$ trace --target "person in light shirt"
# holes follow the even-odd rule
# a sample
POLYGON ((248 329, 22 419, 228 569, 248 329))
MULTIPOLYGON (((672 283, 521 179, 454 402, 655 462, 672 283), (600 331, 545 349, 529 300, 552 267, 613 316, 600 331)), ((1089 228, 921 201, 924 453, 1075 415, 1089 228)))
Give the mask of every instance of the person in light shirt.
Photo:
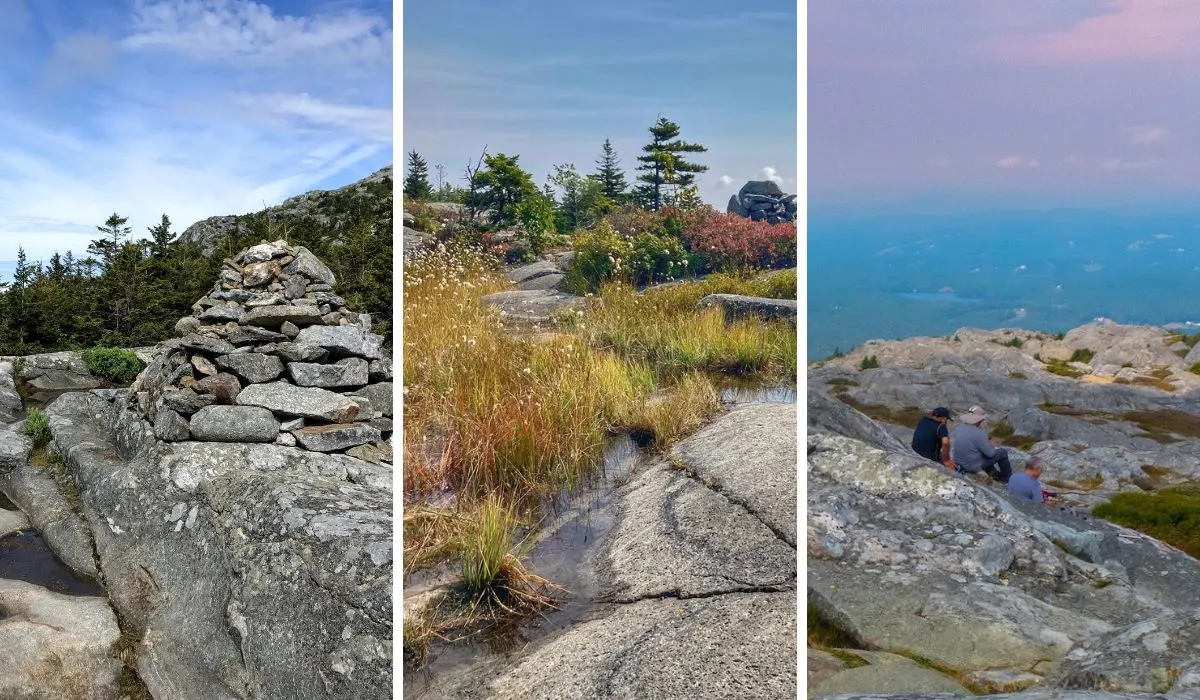
POLYGON ((967 413, 960 416, 954 421, 960 424, 953 434, 952 447, 952 457, 958 472, 973 474, 985 472, 995 481, 1007 484, 1012 473, 1012 469, 1007 450, 997 446, 995 438, 989 437, 982 426, 987 417, 981 406, 973 406, 967 413))
POLYGON ((1007 489, 1009 493, 1041 503, 1045 502, 1045 493, 1039 480, 1042 473, 1043 462, 1038 456, 1031 456, 1026 463, 1023 471, 1012 475, 1009 480, 1007 489))

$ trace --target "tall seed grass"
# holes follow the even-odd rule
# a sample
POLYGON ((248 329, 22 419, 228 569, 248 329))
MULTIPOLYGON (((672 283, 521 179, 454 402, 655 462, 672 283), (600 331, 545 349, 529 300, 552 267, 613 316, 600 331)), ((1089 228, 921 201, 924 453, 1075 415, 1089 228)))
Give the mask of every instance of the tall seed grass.
POLYGON ((610 349, 628 359, 647 363, 661 376, 678 376, 695 371, 754 376, 767 381, 794 381, 797 373, 797 331, 784 321, 763 321, 751 318, 727 323, 722 308, 699 309, 699 302, 706 294, 760 292, 785 273, 766 281, 741 280, 724 276, 672 286, 640 295, 629 285, 611 284, 603 287, 599 296, 592 298, 583 313, 564 318, 564 324, 578 333, 593 347, 610 349))

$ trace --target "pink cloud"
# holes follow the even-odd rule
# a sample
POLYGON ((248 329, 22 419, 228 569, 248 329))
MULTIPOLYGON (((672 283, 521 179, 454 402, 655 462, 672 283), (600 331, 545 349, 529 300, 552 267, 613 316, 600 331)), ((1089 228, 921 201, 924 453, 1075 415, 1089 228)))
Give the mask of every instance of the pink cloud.
POLYGON ((1089 63, 1120 60, 1150 60, 1200 56, 1200 3, 1193 0, 1104 0, 1105 14, 1081 20, 1068 30, 1009 37, 998 40, 991 45, 991 52, 1008 60, 1038 63, 1089 63))

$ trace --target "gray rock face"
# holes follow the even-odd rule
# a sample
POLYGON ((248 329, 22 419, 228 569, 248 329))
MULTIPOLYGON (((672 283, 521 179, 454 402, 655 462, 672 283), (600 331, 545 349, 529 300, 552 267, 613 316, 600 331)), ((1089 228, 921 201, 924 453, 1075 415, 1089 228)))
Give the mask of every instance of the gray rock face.
POLYGON ((510 271, 505 274, 505 278, 511 282, 519 284, 543 276, 555 274, 560 274, 559 266, 553 262, 547 261, 539 261, 515 269, 510 271))
POLYGON ((748 181, 736 195, 731 196, 727 206, 727 212, 756 220, 765 220, 772 224, 795 221, 797 213, 794 194, 786 197, 776 182, 769 181, 748 181))
POLYGON ((294 260, 283 269, 288 275, 301 275, 314 282, 329 285, 335 284, 335 277, 331 270, 313 254, 301 245, 296 250, 294 260))
POLYGON ((116 680, 122 666, 109 652, 120 636, 116 618, 104 598, 61 595, 23 581, 0 579, 0 641, 4 662, 0 667, 0 697, 24 700, 59 700, 63 698, 77 698, 81 700, 116 700, 122 696, 116 680))
POLYGON ((164 407, 185 416, 190 415, 202 408, 216 402, 216 396, 212 394, 197 394, 192 388, 164 392, 162 396, 164 407))
POLYGON ((372 700, 390 695, 392 687, 392 617, 391 470, 341 455, 327 455, 268 444, 156 443, 137 413, 89 394, 66 394, 48 408, 55 439, 78 490, 112 603, 127 623, 139 674, 155 697, 232 700, 254 697, 372 700))
POLYGON ((223 369, 231 371, 248 383, 261 383, 271 381, 282 375, 284 368, 283 362, 277 357, 258 353, 243 353, 219 356, 216 360, 217 365, 223 369))
POLYGON ((327 357, 328 353, 325 349, 316 346, 299 344, 294 342, 275 342, 255 348, 255 352, 269 354, 277 356, 288 362, 310 362, 319 361, 327 357))
POLYGON ((355 391, 355 394, 367 398, 370 402, 372 407, 384 416, 389 417, 393 416, 393 382, 380 382, 363 387, 355 391))
POLYGON ((283 334, 252 326, 238 326, 229 332, 227 337, 229 342, 236 346, 242 346, 255 344, 276 342, 286 340, 283 334))
POLYGON ((243 390, 237 397, 237 403, 246 406, 259 406, 281 415, 309 418, 338 423, 348 423, 354 420, 358 411, 358 405, 346 397, 321 388, 298 387, 283 381, 278 381, 273 383, 252 385, 243 390))
POLYGON ((31 523, 25 515, 19 510, 9 510, 4 508, 0 508, 0 538, 32 527, 31 523))
POLYGON ((160 439, 166 441, 180 441, 187 440, 190 436, 188 420, 176 411, 164 407, 156 412, 156 417, 154 427, 155 435, 160 439))
POLYGON ((277 331, 285 322, 289 322, 299 327, 308 326, 321 322, 321 314, 316 307, 284 305, 272 306, 257 307, 247 312, 242 319, 242 323, 277 331))
POLYGON ((197 393, 212 395, 217 403, 223 405, 233 405, 241 391, 241 384, 234 375, 227 373, 220 373, 193 383, 193 388, 197 393))
POLYGON ((561 274, 551 274, 540 276, 520 283, 517 289, 524 290, 556 290, 561 288, 565 276, 561 274))
POLYGON ((331 364, 302 363, 294 362, 287 365, 289 374, 297 385, 308 387, 358 387, 368 383, 368 361, 362 358, 350 357, 331 364))
POLYGON ((383 338, 358 326, 312 326, 301 330, 295 341, 298 344, 319 347, 327 351, 334 358, 343 358, 349 356, 356 356, 369 360, 381 358, 383 338))
POLYGON ((699 304, 703 307, 720 306, 725 310, 727 319, 735 319, 750 316, 756 316, 766 319, 783 319, 795 324, 797 307, 796 300, 763 298, 729 294, 712 294, 704 297, 699 304))
POLYGON ((549 323, 552 315, 563 310, 581 307, 585 301, 582 297, 549 290, 521 290, 517 291, 500 292, 484 296, 481 301, 500 310, 503 322, 521 322, 540 325, 549 323))
POLYGON ((166 344, 168 349, 175 348, 181 348, 206 353, 214 356, 233 352, 234 348, 231 344, 225 341, 196 334, 192 334, 166 344))
POLYGON ((279 425, 271 411, 256 406, 208 406, 197 411, 192 417, 190 423, 192 437, 196 440, 215 442, 274 442, 279 432, 279 425))
MULTIPOLYGON (((1094 519, 1084 510, 1072 514, 1014 497, 980 479, 966 478, 916 456, 906 445, 912 427, 883 425, 845 403, 889 408, 948 406, 959 413, 975 402, 1023 435, 1056 436, 1032 448, 1048 460, 1047 474, 1100 475, 1116 484, 1165 454, 1193 454, 1190 440, 1167 446, 1133 436, 1139 431, 1118 416, 1125 411, 1194 410, 1192 397, 1168 398, 1155 389, 1024 375, 1027 348, 989 342, 999 335, 960 331, 960 340, 921 339, 893 344, 870 343, 856 353, 878 356, 881 368, 851 373, 840 359, 811 370, 808 393, 808 603, 869 648, 921 655, 988 688, 1039 686, 1080 691, 1031 691, 1006 697, 1109 698, 1108 690, 1166 693, 1183 699, 1200 688, 1200 653, 1196 653, 1195 584, 1200 562, 1149 537, 1094 519), (1088 444, 1071 447, 1085 435, 1088 444)), ((1140 329, 1123 341, 1106 330, 1110 351, 1136 354, 1140 329)), ((830 686, 860 699, 884 687, 830 686)), ((868 677, 870 672, 851 668, 836 677, 868 677)), ((1018 469, 1025 452, 1014 449, 1018 469)))
POLYGON ((316 452, 332 452, 368 443, 380 442, 381 434, 377 429, 361 423, 353 424, 339 424, 307 427, 296 430, 292 433, 301 446, 316 452))

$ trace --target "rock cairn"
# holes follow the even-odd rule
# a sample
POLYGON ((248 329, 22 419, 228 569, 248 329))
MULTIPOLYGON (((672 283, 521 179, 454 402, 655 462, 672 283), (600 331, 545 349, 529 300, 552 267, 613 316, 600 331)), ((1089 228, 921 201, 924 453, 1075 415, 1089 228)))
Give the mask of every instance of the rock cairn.
POLYGON ((154 427, 155 435, 163 441, 269 442, 320 452, 343 452, 374 461, 390 461, 390 443, 383 443, 392 433, 392 364, 382 353, 383 338, 370 330, 370 316, 349 311, 344 300, 333 292, 335 277, 331 270, 307 249, 277 241, 261 243, 224 262, 217 283, 175 327, 178 337, 160 344, 157 354, 131 387, 130 402, 154 427))
POLYGON ((732 195, 727 207, 727 213, 733 213, 759 221, 766 221, 771 224, 795 221, 797 214, 796 195, 785 195, 781 188, 773 181, 748 181, 737 194, 732 195))

